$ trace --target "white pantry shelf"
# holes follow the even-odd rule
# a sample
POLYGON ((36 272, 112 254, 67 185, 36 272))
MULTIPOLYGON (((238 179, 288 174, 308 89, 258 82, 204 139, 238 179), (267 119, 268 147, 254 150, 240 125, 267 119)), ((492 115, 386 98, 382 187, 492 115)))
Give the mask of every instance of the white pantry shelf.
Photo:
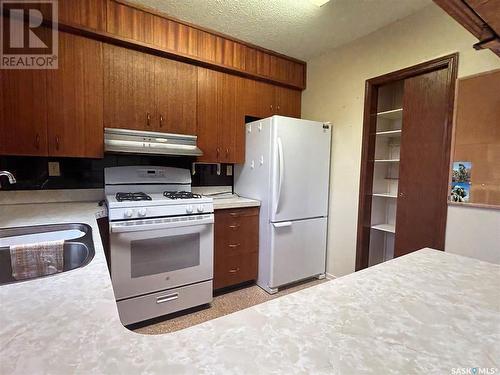
POLYGON ((403 109, 404 108, 398 108, 400 109, 396 109, 387 111, 379 112, 377 113, 377 117, 391 120, 395 120, 402 119, 403 109))
POLYGON ((398 130, 394 130, 382 131, 376 132, 376 135, 379 136, 384 137, 396 136, 400 136, 402 131, 400 129, 398 130))
POLYGON ((379 224, 375 225, 372 225, 371 228, 377 230, 390 233, 395 233, 395 225, 393 224, 379 224))
POLYGON ((377 197, 392 198, 397 198, 397 195, 386 193, 374 193, 371 195, 377 197))
POLYGON ((375 159, 374 162, 379 163, 395 163, 400 161, 400 159, 375 159))

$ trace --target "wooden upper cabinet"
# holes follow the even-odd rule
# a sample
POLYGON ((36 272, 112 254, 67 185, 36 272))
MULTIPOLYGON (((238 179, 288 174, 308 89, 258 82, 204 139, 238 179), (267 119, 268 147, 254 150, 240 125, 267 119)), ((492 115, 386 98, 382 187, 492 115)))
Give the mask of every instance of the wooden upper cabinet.
POLYGON ((301 91, 297 90, 289 89, 281 87, 276 87, 277 113, 278 114, 283 116, 299 118, 301 117, 301 91))
POLYGON ((190 65, 171 60, 156 57, 154 65, 154 84, 156 103, 156 113, 154 117, 154 129, 161 132, 196 135, 197 109, 197 72, 195 66, 190 65))
POLYGON ((244 116, 242 104, 243 79, 235 76, 199 67, 198 72, 198 144, 204 153, 199 159, 200 161, 230 163, 243 163, 245 143, 244 138, 244 116))
POLYGON ((1 87, 0 102, 0 151, 2 155, 47 156, 47 119, 46 70, 0 70, 0 83, 1 87))
POLYGON ((106 0, 64 0, 58 2, 58 14, 59 22, 66 24, 83 27, 99 31, 106 31, 106 0))
POLYGON ((276 107, 275 100, 275 86, 262 82, 249 79, 245 79, 244 84, 244 91, 245 93, 243 101, 244 115, 261 118, 265 118, 273 115, 276 107))
POLYGON ((104 49, 104 127, 123 128, 141 130, 155 130, 154 120, 156 105, 154 101, 154 56, 123 48, 105 44, 104 49))
POLYGON ((57 70, 47 70, 47 97, 48 139, 49 155, 54 156, 79 157, 103 157, 103 60, 102 43, 93 40, 61 32, 59 36, 59 66, 57 70))
POLYGON ((203 155, 197 160, 205 162, 219 162, 220 152, 218 132, 218 113, 217 109, 218 103, 217 95, 218 91, 218 87, 220 83, 218 77, 222 73, 199 67, 197 69, 198 78, 197 97, 197 124, 198 146, 203 151, 203 155))

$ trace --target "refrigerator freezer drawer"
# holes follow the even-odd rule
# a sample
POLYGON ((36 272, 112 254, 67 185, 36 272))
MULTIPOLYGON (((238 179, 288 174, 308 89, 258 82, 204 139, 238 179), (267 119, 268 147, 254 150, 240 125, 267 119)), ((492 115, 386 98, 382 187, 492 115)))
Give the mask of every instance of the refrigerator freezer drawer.
POLYGON ((321 218, 274 223, 270 223, 271 229, 271 262, 270 287, 275 288, 299 280, 317 275, 325 272, 327 225, 327 217, 321 218))

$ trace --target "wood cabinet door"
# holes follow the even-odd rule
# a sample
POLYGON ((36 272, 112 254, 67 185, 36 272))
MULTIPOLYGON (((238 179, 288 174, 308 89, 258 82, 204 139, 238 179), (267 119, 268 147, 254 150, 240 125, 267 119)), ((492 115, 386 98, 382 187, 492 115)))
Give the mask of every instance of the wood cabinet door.
POLYGON ((275 114, 276 106, 276 99, 275 86, 263 82, 246 79, 245 82, 245 115, 261 118, 265 118, 275 114))
POLYGON ((156 114, 154 120, 154 127, 156 131, 180 134, 196 135, 197 109, 197 74, 196 67, 183 63, 158 57, 154 57, 154 73, 155 81, 154 85, 156 105, 156 114))
POLYGON ((60 23, 73 25, 88 28, 93 30, 102 31, 106 31, 106 0, 64 0, 58 2, 58 18, 60 23))
POLYGON ((449 107, 448 70, 443 69, 406 79, 404 85, 403 108, 403 120, 401 142, 399 181, 396 221, 395 256, 400 256, 427 247, 444 250, 445 233, 447 209, 448 175, 451 130, 447 124, 451 111, 449 107))
POLYGON ((282 87, 276 87, 277 105, 277 114, 284 116, 290 117, 301 118, 301 90, 295 90, 282 87))
POLYGON ((104 44, 104 127, 144 130, 154 130, 153 123, 155 111, 154 92, 153 88, 154 80, 154 56, 112 45, 104 44))
POLYGON ((219 81, 218 76, 222 73, 199 67, 197 69, 198 76, 197 99, 197 124, 198 146, 203 151, 203 155, 197 159, 203 162, 219 162, 220 152, 218 133, 218 92, 219 81))
POLYGON ((59 66, 57 70, 47 71, 47 107, 49 156, 80 157, 103 157, 103 60, 102 43, 89 39, 61 32, 59 36, 59 66))
POLYGON ((47 156, 47 117, 46 70, 0 70, 0 83, 1 87, 0 100, 0 154, 7 155, 47 156))

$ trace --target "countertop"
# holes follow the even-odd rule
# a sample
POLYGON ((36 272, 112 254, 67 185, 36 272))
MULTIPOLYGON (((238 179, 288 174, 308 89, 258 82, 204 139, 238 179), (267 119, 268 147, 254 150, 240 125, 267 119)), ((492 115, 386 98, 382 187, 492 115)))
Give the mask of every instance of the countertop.
POLYGON ((178 332, 156 336, 145 336, 127 330, 120 323, 95 218, 98 207, 92 203, 73 203, 69 204, 51 204, 0 206, 0 227, 67 222, 82 222, 92 225, 96 249, 95 259, 86 267, 50 277, 0 287, 0 374, 11 374, 315 374, 450 374, 453 368, 473 367, 500 368, 500 266, 430 249, 425 249, 371 268, 258 305, 178 332))
POLYGON ((260 201, 252 199, 245 198, 234 195, 230 197, 213 197, 214 210, 225 209, 237 208, 254 207, 260 207, 260 201))

